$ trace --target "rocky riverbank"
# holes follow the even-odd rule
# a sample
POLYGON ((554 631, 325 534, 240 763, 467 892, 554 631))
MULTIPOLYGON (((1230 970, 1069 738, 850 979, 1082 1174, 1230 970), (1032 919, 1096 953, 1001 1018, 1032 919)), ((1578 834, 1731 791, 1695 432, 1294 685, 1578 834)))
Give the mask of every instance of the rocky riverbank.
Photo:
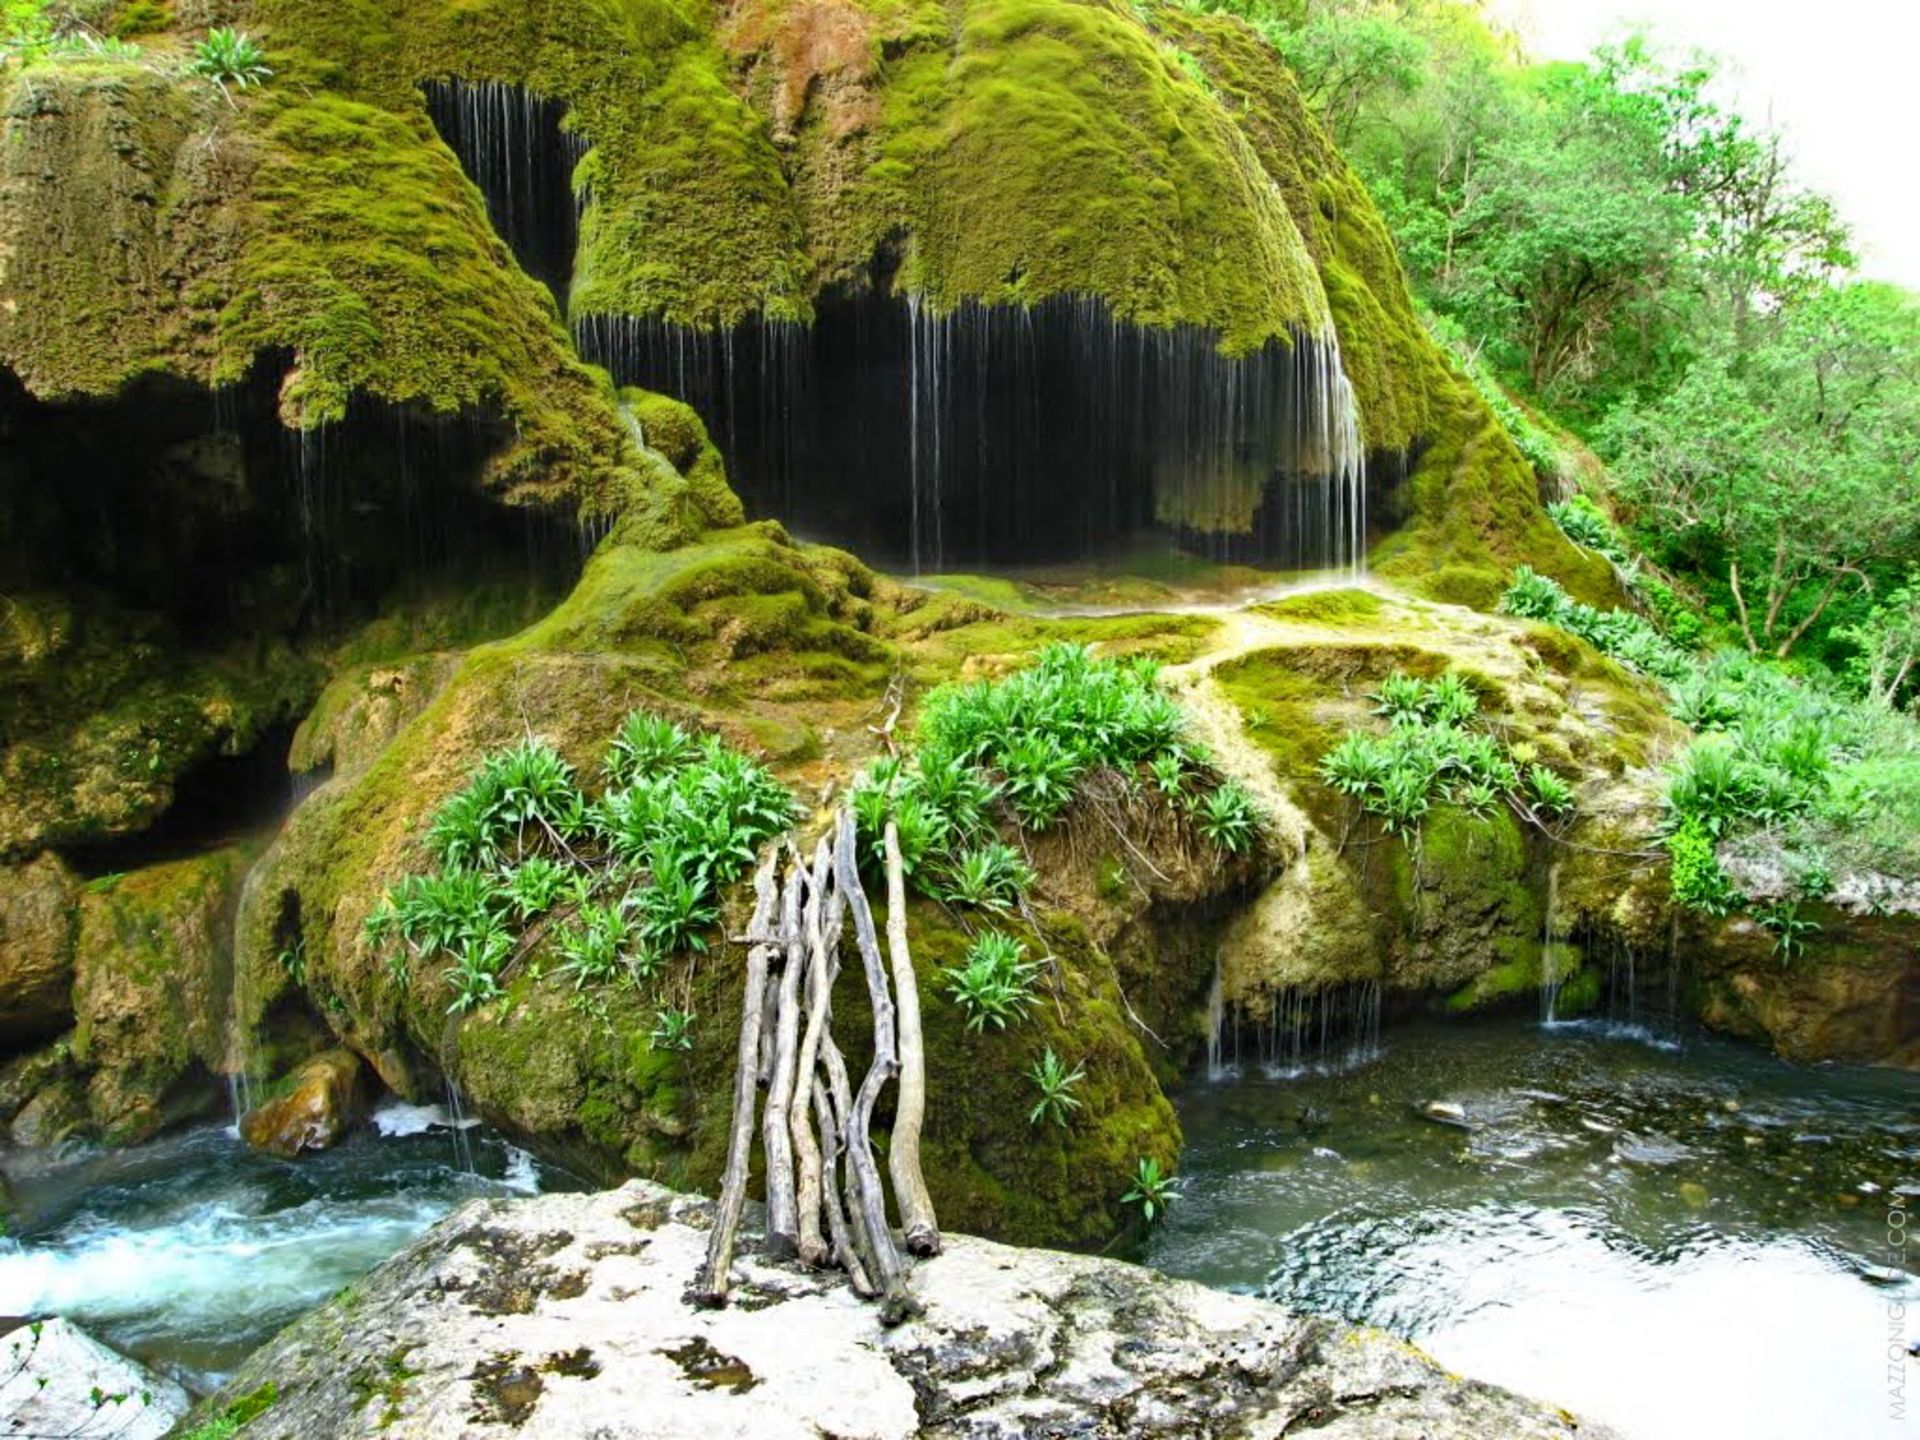
POLYGON ((260 1351, 202 1411, 203 1420, 271 1386, 277 1401, 247 1425, 248 1440, 317 1436, 460 1437, 838 1437, 1110 1435, 1277 1436, 1305 1428, 1339 1438, 1419 1435, 1431 1440, 1603 1435, 1565 1413, 1445 1372, 1420 1352, 1383 1334, 1296 1315, 1261 1300, 1214 1291, 1114 1261, 1003 1246, 959 1235, 912 1277, 924 1314, 890 1330, 835 1277, 749 1254, 740 1259, 734 1303, 724 1310, 697 1309, 685 1297, 706 1242, 712 1203, 636 1180, 615 1191, 475 1203, 260 1351))

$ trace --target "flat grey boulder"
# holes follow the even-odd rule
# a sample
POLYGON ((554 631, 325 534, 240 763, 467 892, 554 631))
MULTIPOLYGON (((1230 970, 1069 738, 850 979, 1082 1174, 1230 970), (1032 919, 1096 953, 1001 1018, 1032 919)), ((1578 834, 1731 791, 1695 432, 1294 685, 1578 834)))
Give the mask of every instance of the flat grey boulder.
POLYGON ((62 1318, 20 1324, 0 1336, 0 1435, 32 1437, 83 1437, 87 1440, 153 1440, 166 1434, 189 1409, 190 1399, 184 1390, 102 1344, 62 1318))
POLYGON ((945 1254, 916 1264, 911 1284, 925 1314, 891 1330, 834 1275, 743 1254, 731 1305, 703 1311, 686 1299, 711 1226, 712 1203, 636 1180, 613 1192, 471 1203, 408 1250, 270 1343, 200 1413, 204 1418, 273 1381, 279 1400, 245 1428, 245 1440, 329 1437, 697 1437, 833 1437, 1276 1436, 1310 1430, 1318 1436, 1443 1440, 1604 1435, 1562 1412, 1447 1373, 1416 1349, 1383 1334, 1292 1314, 1265 1301, 1210 1290, 1127 1264, 950 1236, 945 1254))

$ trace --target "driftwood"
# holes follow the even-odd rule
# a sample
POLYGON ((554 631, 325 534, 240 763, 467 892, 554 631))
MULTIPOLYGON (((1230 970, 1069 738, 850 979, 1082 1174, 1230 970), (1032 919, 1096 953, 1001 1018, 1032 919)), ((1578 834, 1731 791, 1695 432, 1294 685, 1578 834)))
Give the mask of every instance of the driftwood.
POLYGON ((703 1304, 724 1304, 752 1160, 756 1113, 764 1162, 767 1252, 798 1256, 808 1265, 838 1264, 858 1294, 884 1299, 883 1320, 891 1324, 918 1310, 906 1287, 906 1265, 888 1217, 887 1197, 870 1139, 874 1113, 885 1084, 900 1075, 902 1087, 889 1163, 909 1249, 923 1255, 937 1252, 940 1237, 919 1165, 919 1136, 925 1108, 924 1053, 906 929, 904 883, 897 835, 889 824, 886 840, 889 907, 885 956, 859 874, 857 827, 851 809, 840 810, 831 836, 818 842, 810 864, 789 846, 785 884, 779 883, 777 858, 769 856, 756 876, 756 907, 743 942, 748 949, 728 1160, 713 1235, 692 1295, 703 1304), (873 1062, 856 1093, 832 1031, 832 992, 840 970, 839 944, 849 914, 873 1013, 873 1062))
MULTIPOLYGON (((707 1255, 695 1282, 694 1297, 700 1304, 723 1305, 730 1285, 731 1263, 749 1175, 762 1016, 773 946, 765 942, 750 944, 739 1042, 733 1120, 728 1159, 707 1255)), ((749 940, 763 934, 771 921, 775 898, 775 860, 770 854, 755 877, 756 905, 749 940)))
POLYGON ((851 813, 842 813, 835 849, 835 874, 846 896, 871 1001, 874 1054, 869 1070, 854 1098, 846 1134, 850 1180, 849 1208, 857 1211, 866 1231, 866 1255, 871 1273, 890 1306, 902 1296, 904 1266, 887 1222, 885 1199, 870 1140, 872 1117, 880 1092, 897 1071, 895 1012, 871 910, 858 880, 856 827, 851 813))
POLYGON ((889 1148, 889 1167, 908 1251, 921 1257, 939 1253, 941 1244, 934 1208, 925 1183, 920 1156, 920 1143, 926 1100, 925 1062, 917 984, 908 944, 904 867, 896 822, 889 817, 884 832, 887 902, 886 939, 897 1003, 898 1075, 899 1088, 889 1148))
POLYGON ((800 1019, 799 981, 805 954, 805 942, 801 927, 802 899, 807 874, 797 861, 790 866, 781 904, 781 948, 784 961, 776 996, 772 1064, 762 1129, 762 1143, 765 1160, 766 1243, 769 1253, 784 1258, 797 1252, 797 1225, 793 1154, 788 1116, 794 1090, 800 1019))
MULTIPOLYGON (((832 849, 824 838, 816 848, 803 924, 806 949, 803 997, 807 1018, 796 1061, 797 1084, 786 1117, 795 1157, 798 1253, 802 1262, 814 1267, 825 1263, 838 1248, 830 1251, 821 1229, 821 1208, 828 1198, 837 1206, 831 1183, 823 1194, 822 1142, 816 1138, 811 1116, 822 1102, 815 1073, 822 1037, 830 1018, 832 962, 826 951, 827 918, 825 912, 833 902, 828 895, 832 873, 832 849)), ((837 1157, 838 1151, 830 1125, 820 1128, 830 1155, 837 1157)), ((837 939, 837 916, 833 928, 837 939)))

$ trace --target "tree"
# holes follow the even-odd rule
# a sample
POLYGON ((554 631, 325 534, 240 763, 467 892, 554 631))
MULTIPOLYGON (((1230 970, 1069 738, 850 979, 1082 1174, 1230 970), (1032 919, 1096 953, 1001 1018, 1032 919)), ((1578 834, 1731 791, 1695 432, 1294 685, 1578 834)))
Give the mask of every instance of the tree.
POLYGON ((1666 183, 1661 114, 1656 103, 1614 89, 1602 75, 1582 66, 1561 66, 1541 73, 1534 102, 1484 147, 1479 169, 1463 178, 1445 263, 1433 280, 1437 300, 1471 327, 1501 343, 1537 394, 1589 379, 1609 367, 1618 337, 1644 321, 1683 264, 1689 222, 1684 203, 1666 183))
POLYGON ((1857 284, 1830 288, 1777 318, 1768 337, 1745 356, 1727 346, 1696 362, 1672 391, 1648 403, 1624 407, 1608 419, 1601 438, 1626 498, 1644 525, 1699 542, 1719 559, 1748 649, 1786 658, 1847 588, 1872 589, 1874 571, 1911 555, 1920 526, 1920 303, 1892 286, 1857 284))
POLYGON ((1855 646, 1857 653, 1847 664, 1847 674, 1873 702, 1893 708, 1920 663, 1920 570, 1909 568, 1902 582, 1876 601, 1863 618, 1835 629, 1835 637, 1855 646))

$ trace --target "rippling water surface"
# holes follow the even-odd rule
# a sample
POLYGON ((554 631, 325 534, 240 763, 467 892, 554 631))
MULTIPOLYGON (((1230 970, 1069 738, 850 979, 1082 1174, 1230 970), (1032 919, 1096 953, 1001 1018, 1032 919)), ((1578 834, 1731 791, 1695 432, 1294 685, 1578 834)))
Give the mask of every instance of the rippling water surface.
POLYGON ((1379 1326, 1414 1340, 1450 1368, 1503 1384, 1608 1423, 1635 1440, 1729 1436, 1808 1440, 1920 1435, 1920 1366, 1903 1348, 1920 1337, 1920 1221, 1911 1246, 1894 1245, 1920 1198, 1920 1076, 1861 1069, 1788 1067, 1752 1050, 1705 1040, 1674 1046, 1579 1026, 1419 1024, 1389 1029, 1381 1058, 1343 1073, 1275 1078, 1259 1072, 1193 1087, 1179 1105, 1187 1137, 1184 1194, 1150 1244, 1149 1262, 1174 1274, 1379 1326), (1461 1107, 1466 1129, 1421 1117, 1429 1101, 1461 1107), (1894 1401, 1910 1388, 1912 1401, 1901 1419, 1894 1401))
POLYGON ((196 1389, 206 1389, 276 1331, 395 1253, 449 1211, 470 1198, 555 1188, 530 1157, 477 1127, 455 1132, 438 1108, 390 1105, 344 1144, 323 1154, 285 1162, 245 1147, 227 1126, 209 1126, 128 1150, 97 1153, 59 1163, 16 1164, 11 1173, 18 1213, 0 1251, 0 1315, 58 1314, 76 1321, 113 1346, 162 1369, 196 1389))

